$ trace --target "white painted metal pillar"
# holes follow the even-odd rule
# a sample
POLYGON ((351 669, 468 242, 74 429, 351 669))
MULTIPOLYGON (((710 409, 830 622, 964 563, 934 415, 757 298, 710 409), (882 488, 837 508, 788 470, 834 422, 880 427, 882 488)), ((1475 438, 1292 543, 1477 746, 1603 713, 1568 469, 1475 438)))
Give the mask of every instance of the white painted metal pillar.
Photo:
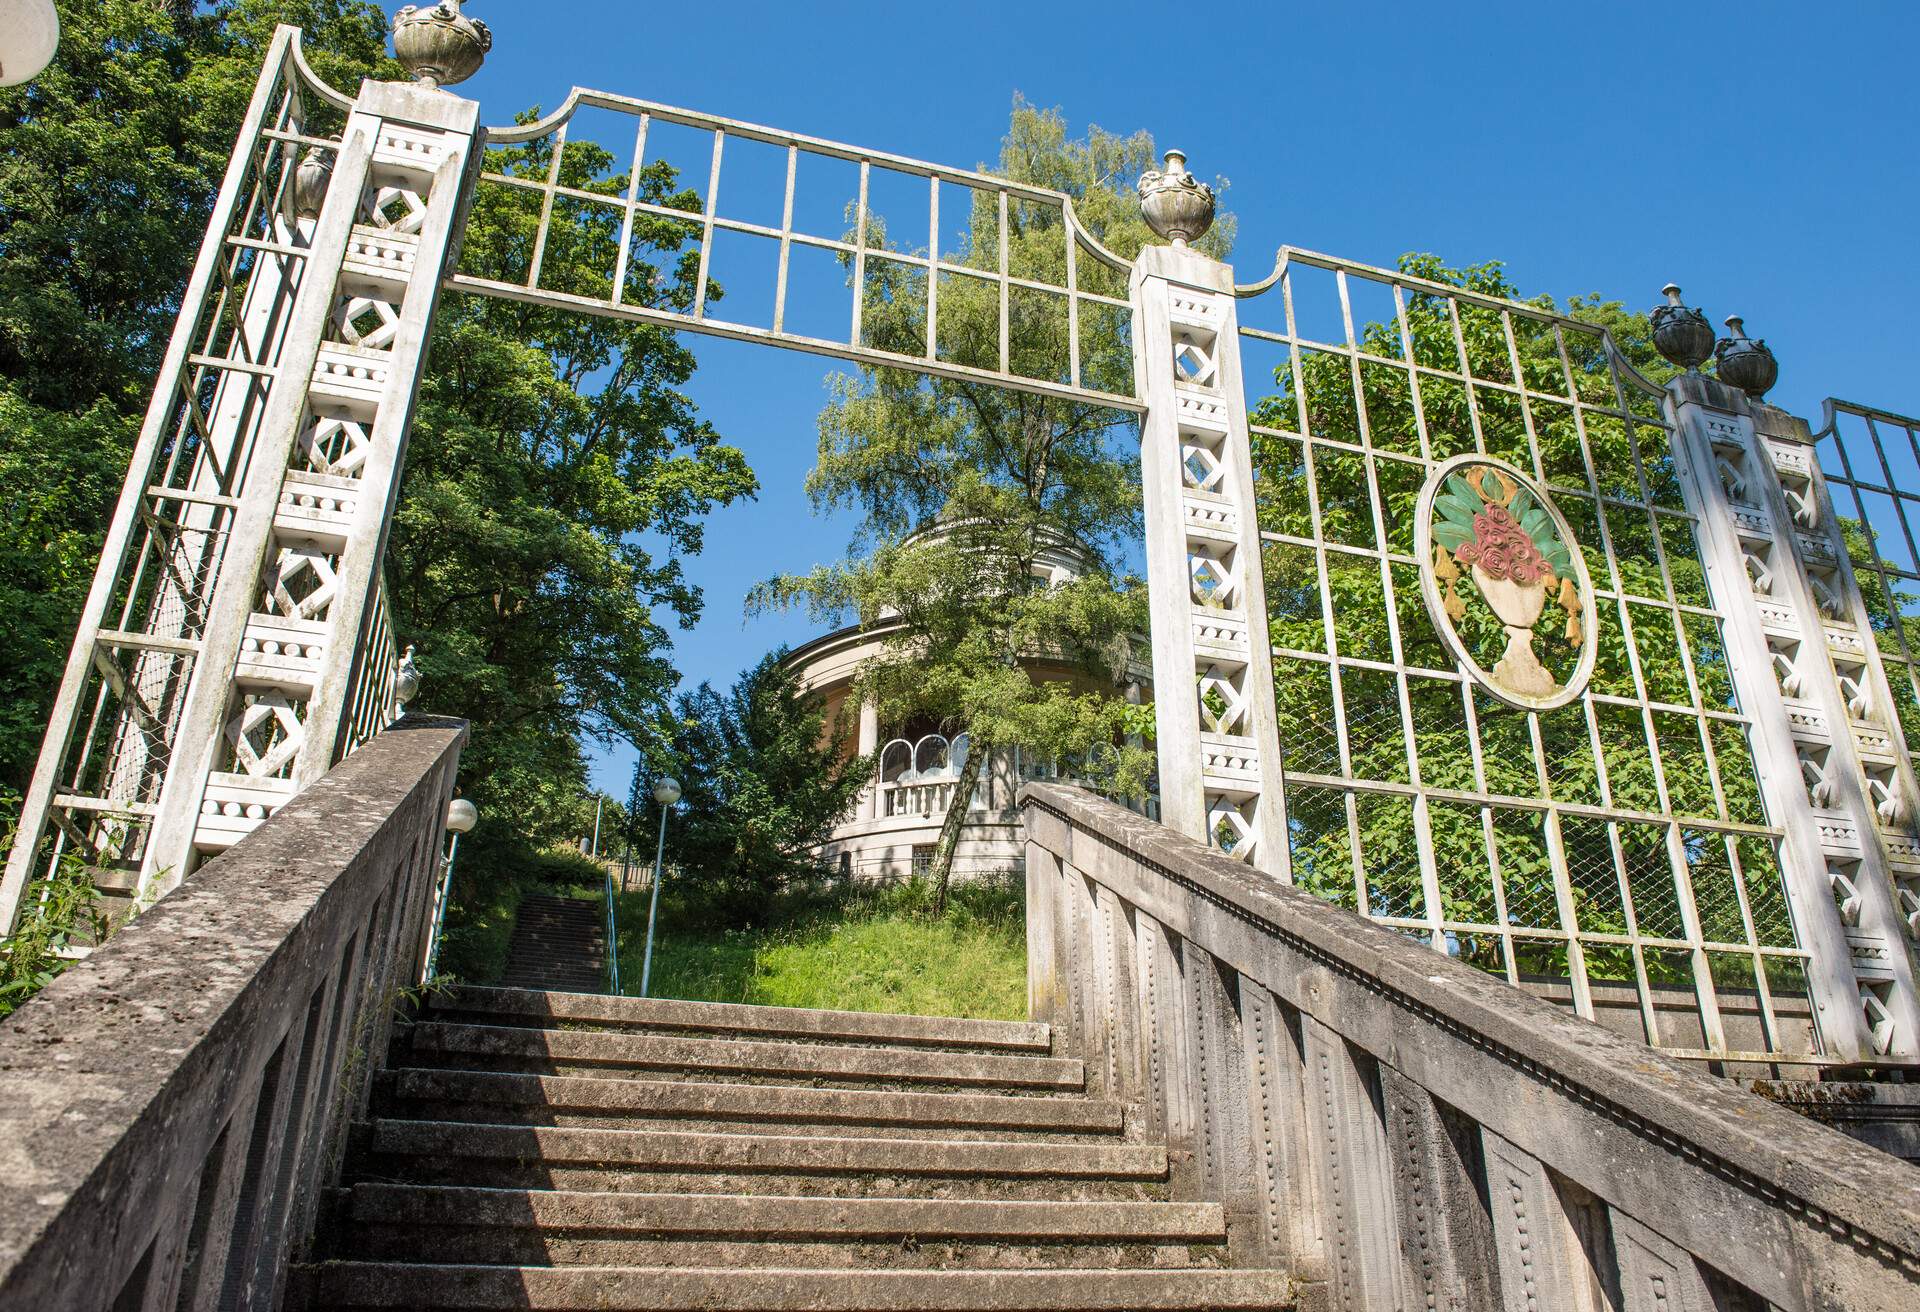
MULTIPOLYGON (((876 704, 870 699, 862 699, 859 710, 856 749, 859 756, 871 755, 878 747, 878 714, 876 704)), ((878 794, 878 768, 877 763, 869 772, 868 778, 859 796, 856 815, 858 819, 864 821, 873 819, 876 815, 878 794)))
POLYGON ((1266 604, 1231 268, 1183 245, 1146 247, 1136 260, 1130 280, 1136 388, 1145 406, 1141 452, 1162 821, 1290 882, 1266 604))
POLYGON ((1920 873, 1920 839, 1915 835, 1913 778, 1896 758, 1890 698, 1804 422, 1708 377, 1687 373, 1669 385, 1669 403, 1708 579, 1724 617, 1727 654, 1741 708, 1752 717, 1752 751, 1769 819, 1784 830, 1780 858, 1799 943, 1813 955, 1807 969, 1823 1047, 1829 1056, 1869 1062, 1875 1055, 1911 1056, 1920 1051, 1920 1006, 1916 1006, 1913 964, 1889 879, 1896 865, 1920 873))
POLYGON ((417 85, 368 82, 354 104, 315 229, 308 273, 300 289, 278 362, 279 378, 261 424, 159 806, 155 837, 144 872, 156 892, 172 887, 204 854, 229 846, 335 763, 352 709, 352 684, 366 660, 366 635, 421 365, 478 137, 476 103, 417 85))

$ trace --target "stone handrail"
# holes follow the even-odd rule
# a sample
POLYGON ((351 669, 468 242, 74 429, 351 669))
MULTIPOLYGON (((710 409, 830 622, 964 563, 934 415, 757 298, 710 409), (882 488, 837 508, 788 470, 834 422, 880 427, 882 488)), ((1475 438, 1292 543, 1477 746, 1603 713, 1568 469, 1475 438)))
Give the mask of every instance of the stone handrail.
POLYGON ((1175 1192, 1226 1204, 1237 1260, 1288 1267, 1335 1308, 1574 1309, 1911 1309, 1920 1305, 1920 1173, 1898 1160, 1586 1021, 1336 906, 1276 883, 1218 852, 1078 789, 1036 782, 1020 794, 1026 829, 1030 1008, 1109 1091, 1135 1104, 1173 1152, 1175 1192))
POLYGON ((289 1262, 310 1231, 321 1192, 336 1176, 346 1128, 362 1109, 398 1000, 418 981, 445 817, 465 728, 460 721, 409 716, 369 742, 0 1025, 0 1307, 53 1311, 106 1308, 272 1308, 289 1262))

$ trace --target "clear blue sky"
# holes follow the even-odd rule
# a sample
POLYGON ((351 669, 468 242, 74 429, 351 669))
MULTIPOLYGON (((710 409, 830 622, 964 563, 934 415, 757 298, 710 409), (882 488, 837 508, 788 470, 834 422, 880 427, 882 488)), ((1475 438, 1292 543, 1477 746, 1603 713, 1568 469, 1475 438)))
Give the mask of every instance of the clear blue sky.
MULTIPOLYGON (((1909 3, 1563 4, 1170 5, 709 3, 661 8, 628 0, 480 1, 471 6, 496 34, 486 67, 459 91, 482 101, 483 121, 499 125, 532 104, 553 108, 575 83, 960 166, 992 159, 1015 93, 1119 133, 1143 128, 1188 152, 1194 171, 1231 180, 1225 202, 1240 218, 1236 265, 1245 281, 1264 274, 1282 242, 1384 266, 1408 250, 1434 251, 1454 264, 1501 258, 1527 293, 1601 293, 1644 309, 1671 278, 1715 321, 1736 312, 1778 352, 1782 377, 1770 400, 1813 418, 1826 394, 1920 411, 1912 309, 1919 300, 1920 106, 1910 72, 1920 36, 1920 8, 1909 3)), ((702 364, 690 392, 724 434, 747 453, 764 486, 759 499, 713 517, 704 555, 688 566, 707 594, 704 620, 677 640, 677 663, 689 680, 725 684, 772 646, 816 631, 803 616, 744 619, 741 598, 753 581, 840 555, 851 524, 815 519, 803 494, 827 361, 792 353, 690 336, 702 364)), ((622 796, 632 756, 617 751, 596 762, 596 783, 622 796)))

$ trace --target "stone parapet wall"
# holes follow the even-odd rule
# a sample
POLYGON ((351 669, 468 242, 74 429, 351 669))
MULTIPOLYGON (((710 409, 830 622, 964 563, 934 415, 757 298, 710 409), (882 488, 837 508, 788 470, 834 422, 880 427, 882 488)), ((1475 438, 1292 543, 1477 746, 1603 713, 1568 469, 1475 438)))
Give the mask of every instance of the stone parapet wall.
POLYGON ((1077 789, 1041 783, 1026 787, 1030 1010, 1112 1095, 1137 1102, 1176 1160, 1175 1196, 1221 1201, 1228 1209, 1237 1262, 1287 1265, 1334 1307, 1809 1309, 1910 1309, 1920 1282, 1920 1177, 1905 1163, 1307 894, 1267 879, 1231 858, 1077 789))
POLYGON ((276 1307, 288 1262, 299 1258, 323 1192, 337 1177, 346 1127, 362 1110, 397 1007, 420 981, 447 809, 466 728, 460 721, 411 716, 379 735, 0 1024, 0 1174, 8 1197, 0 1212, 0 1306, 47 1312, 104 1308, 276 1307))

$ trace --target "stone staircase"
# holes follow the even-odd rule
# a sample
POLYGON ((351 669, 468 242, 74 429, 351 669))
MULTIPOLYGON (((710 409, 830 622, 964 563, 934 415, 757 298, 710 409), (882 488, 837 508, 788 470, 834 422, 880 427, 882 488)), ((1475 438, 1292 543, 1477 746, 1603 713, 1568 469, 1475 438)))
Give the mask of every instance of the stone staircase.
POLYGON ((500 982, 507 987, 595 994, 606 990, 605 909, 601 902, 546 895, 530 895, 521 901, 509 946, 508 961, 500 982))
POLYGON ((396 1045, 391 1068, 379 1076, 369 1121, 355 1129, 343 1186, 331 1196, 314 1263, 295 1272, 294 1308, 771 1309, 1079 1309, 1292 1307, 1292 1284, 1283 1273, 1227 1266, 1227 1225, 1219 1204, 1169 1201, 1167 1147, 1143 1138, 1132 1110, 1088 1093, 1081 1061, 1052 1057, 1049 1027, 1038 1025, 471 988, 437 999, 396 1045))

